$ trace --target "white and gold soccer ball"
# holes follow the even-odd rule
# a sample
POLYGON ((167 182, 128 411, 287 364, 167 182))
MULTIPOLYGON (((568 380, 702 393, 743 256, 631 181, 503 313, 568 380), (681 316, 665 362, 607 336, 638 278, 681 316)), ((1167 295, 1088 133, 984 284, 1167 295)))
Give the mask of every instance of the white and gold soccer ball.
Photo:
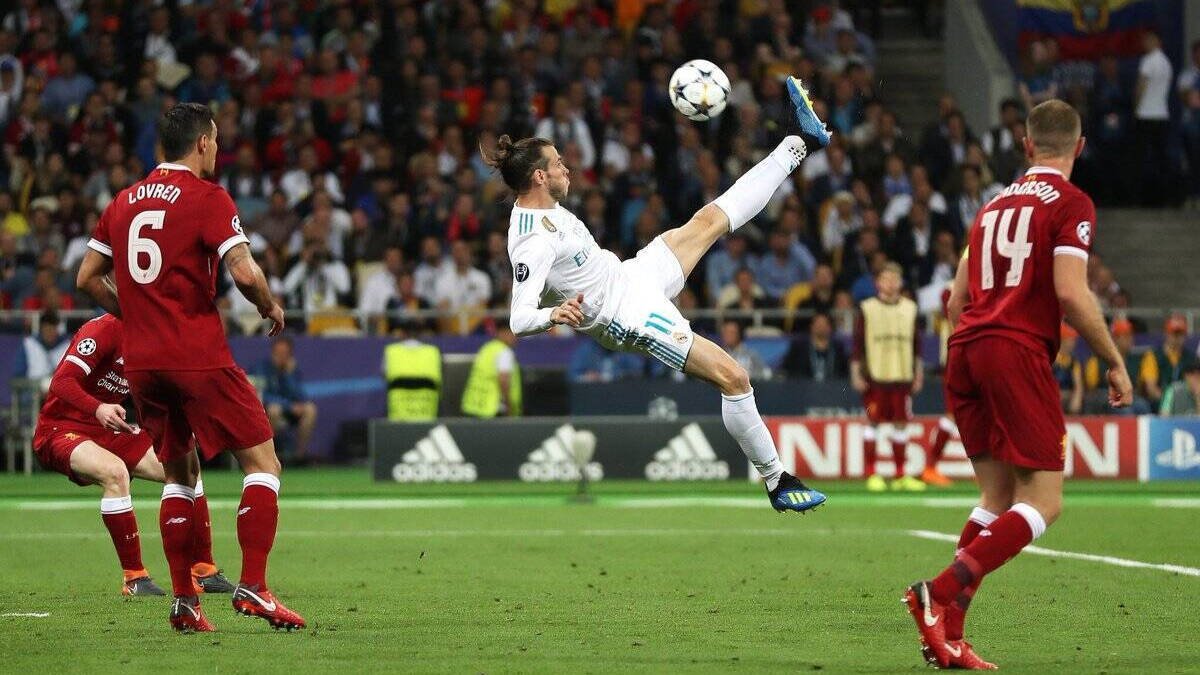
POLYGON ((695 59, 685 63, 675 70, 669 82, 669 96, 674 107, 686 117, 694 121, 704 121, 714 118, 722 112, 726 106, 730 92, 730 82, 725 73, 712 62, 702 59, 695 59))

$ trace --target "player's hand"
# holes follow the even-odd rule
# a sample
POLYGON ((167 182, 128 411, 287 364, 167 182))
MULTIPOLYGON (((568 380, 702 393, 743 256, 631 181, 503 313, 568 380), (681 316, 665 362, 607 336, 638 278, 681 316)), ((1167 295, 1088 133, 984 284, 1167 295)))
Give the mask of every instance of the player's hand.
POLYGON ((583 294, 581 293, 574 298, 569 299, 565 301, 553 310, 551 314, 551 321, 556 324, 564 324, 577 329, 582 323, 584 318, 581 307, 583 300, 583 294))
POLYGON ((269 337, 277 336, 283 329, 285 325, 284 309, 277 303, 273 303, 271 308, 265 313, 261 315, 263 319, 268 319, 272 321, 272 326, 268 332, 269 337))
POLYGON ((1122 366, 1118 368, 1110 368, 1107 373, 1107 377, 1109 385, 1109 394, 1108 398, 1110 406, 1116 408, 1127 407, 1132 404, 1133 396, 1132 382, 1126 369, 1122 366))
POLYGON ((856 392, 861 394, 866 392, 868 388, 867 383, 861 375, 852 374, 851 379, 851 386, 856 392))
POLYGON ((914 395, 918 394, 922 391, 924 384, 924 374, 922 369, 917 369, 915 372, 914 378, 911 389, 911 393, 914 395))
POLYGON ((125 421, 125 410, 120 404, 100 404, 95 412, 95 416, 104 428, 117 432, 135 433, 136 429, 125 421))

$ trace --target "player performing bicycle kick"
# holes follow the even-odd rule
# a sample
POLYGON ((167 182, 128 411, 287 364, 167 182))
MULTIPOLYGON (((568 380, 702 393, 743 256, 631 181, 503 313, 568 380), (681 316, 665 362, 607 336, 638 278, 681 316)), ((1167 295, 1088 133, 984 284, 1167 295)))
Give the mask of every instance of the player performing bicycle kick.
POLYGON ((485 159, 516 195, 508 236, 508 249, 514 272, 510 325, 518 336, 535 335, 562 323, 588 334, 606 348, 652 356, 672 368, 712 384, 721 391, 723 423, 764 480, 770 501, 775 510, 805 512, 826 502, 826 496, 784 471, 772 438, 759 413, 747 372, 715 343, 695 333, 671 300, 682 290, 686 278, 717 239, 739 228, 761 211, 775 191, 799 165, 810 149, 823 148, 831 139, 797 78, 786 81, 800 135, 787 136, 772 152, 711 203, 704 206, 683 226, 663 233, 626 262, 597 244, 586 225, 559 204, 569 190, 569 171, 551 141, 532 137, 515 142, 503 135, 494 150, 481 149, 485 159))

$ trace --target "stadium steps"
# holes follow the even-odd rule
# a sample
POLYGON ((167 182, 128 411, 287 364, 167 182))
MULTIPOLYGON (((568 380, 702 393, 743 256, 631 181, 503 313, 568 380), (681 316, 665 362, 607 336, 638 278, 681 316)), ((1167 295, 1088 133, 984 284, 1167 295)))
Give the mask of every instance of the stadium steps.
POLYGON ((1180 249, 1169 242, 1191 242, 1195 240, 1195 217, 1193 212, 1183 211, 1139 209, 1103 209, 1098 214, 1096 250, 1103 257, 1104 263, 1112 269, 1118 282, 1130 293, 1135 306, 1171 308, 1194 307, 1197 303, 1196 289, 1200 287, 1200 266, 1193 264, 1181 264, 1180 249))
POLYGON ((917 37, 887 37, 887 32, 877 44, 877 61, 876 76, 881 97, 896 114, 900 125, 913 143, 918 145, 921 130, 936 119, 938 97, 945 91, 942 41, 917 37))

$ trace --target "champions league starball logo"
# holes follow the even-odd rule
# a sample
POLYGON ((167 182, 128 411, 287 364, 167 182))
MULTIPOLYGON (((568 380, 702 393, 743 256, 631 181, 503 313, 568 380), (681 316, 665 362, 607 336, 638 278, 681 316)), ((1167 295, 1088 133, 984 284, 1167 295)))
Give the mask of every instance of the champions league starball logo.
POLYGON ((90 338, 86 338, 78 343, 75 350, 81 355, 86 356, 93 354, 95 352, 97 345, 94 339, 90 338))

